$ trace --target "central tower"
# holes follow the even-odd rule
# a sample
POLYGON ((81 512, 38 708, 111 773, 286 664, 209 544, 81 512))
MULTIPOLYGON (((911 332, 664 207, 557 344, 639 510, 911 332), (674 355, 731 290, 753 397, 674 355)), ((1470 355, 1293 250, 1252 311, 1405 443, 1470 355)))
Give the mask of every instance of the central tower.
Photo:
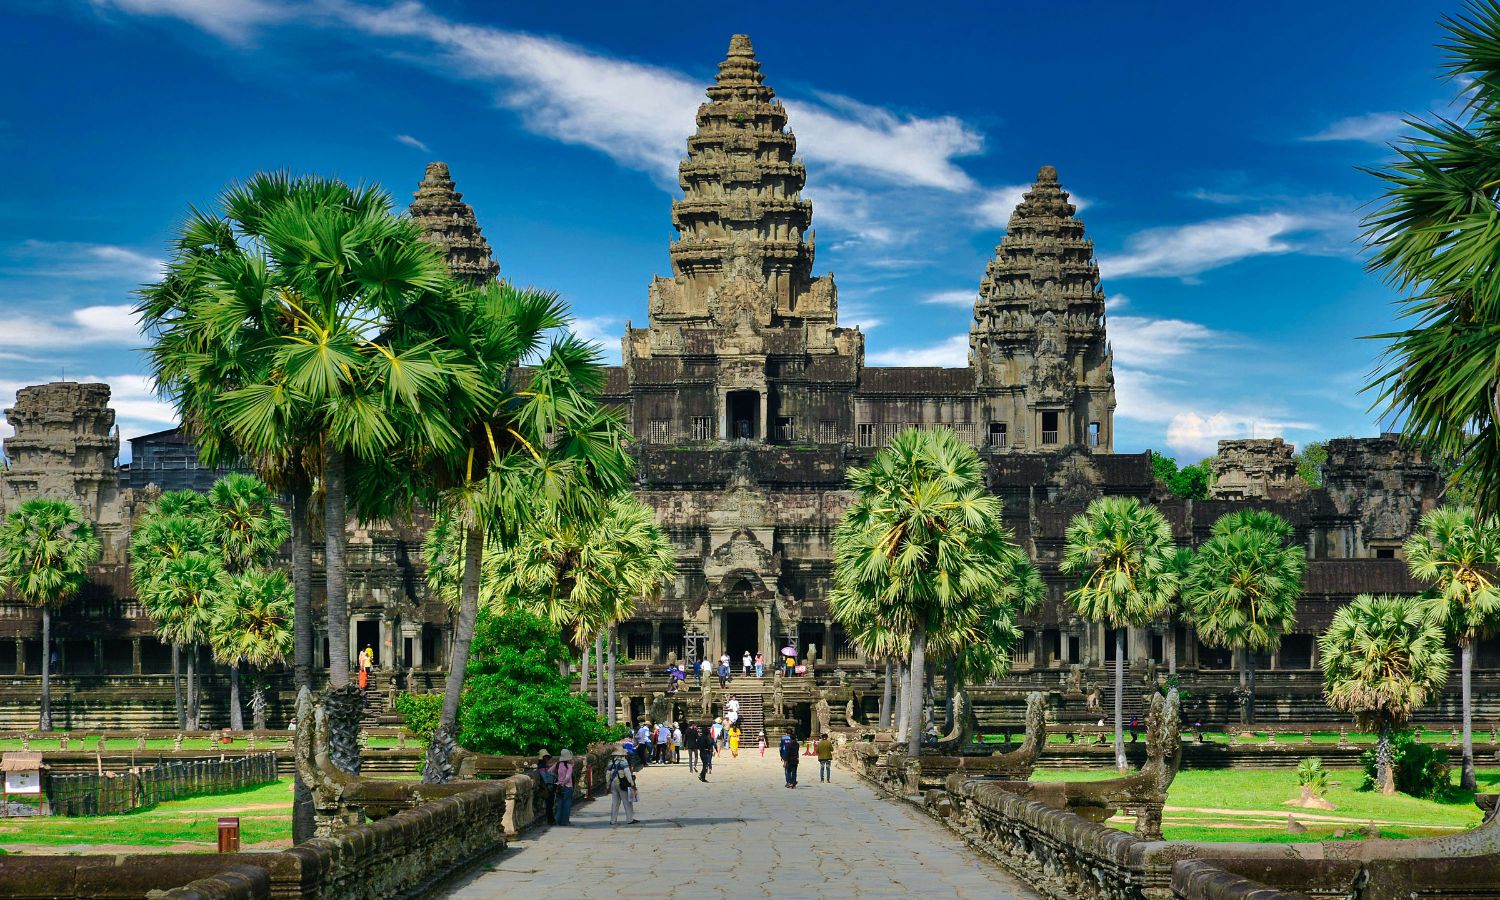
POLYGON ((849 428, 850 396, 863 353, 862 335, 837 325, 837 294, 832 275, 814 276, 815 241, 811 230, 812 204, 799 194, 807 179, 784 108, 765 81, 747 35, 735 35, 697 114, 697 127, 679 169, 683 197, 672 204, 673 225, 679 235, 670 248, 672 278, 655 278, 649 287, 648 328, 626 330, 622 357, 639 405, 633 415, 636 438, 647 443, 733 441, 747 443, 832 443, 849 428))

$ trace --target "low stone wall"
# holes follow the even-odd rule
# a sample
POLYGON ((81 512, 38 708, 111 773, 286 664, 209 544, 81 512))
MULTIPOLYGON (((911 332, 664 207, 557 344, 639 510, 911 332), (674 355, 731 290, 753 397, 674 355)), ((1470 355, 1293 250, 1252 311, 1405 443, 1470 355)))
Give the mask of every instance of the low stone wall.
POLYGON ((82 774, 60 775, 48 770, 43 788, 50 815, 85 816, 121 813, 162 802, 204 794, 220 793, 275 781, 279 775, 275 753, 258 753, 234 758, 181 760, 134 768, 117 774, 82 774))

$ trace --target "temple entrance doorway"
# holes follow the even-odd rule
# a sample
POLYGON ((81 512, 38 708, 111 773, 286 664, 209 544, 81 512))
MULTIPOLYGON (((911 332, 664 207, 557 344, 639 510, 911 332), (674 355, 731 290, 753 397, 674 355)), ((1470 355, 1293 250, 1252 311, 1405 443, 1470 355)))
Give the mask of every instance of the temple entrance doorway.
POLYGON ((356 657, 368 646, 374 654, 374 662, 377 666, 383 663, 380 641, 380 622, 376 620, 362 619, 356 621, 356 657))
POLYGON ((724 651, 730 655, 732 669, 739 674, 743 655, 748 649, 752 656, 759 650, 763 652, 763 648, 758 648, 758 613, 753 610, 728 611, 725 615, 725 636, 724 651))
POLYGON ((759 434, 760 394, 756 391, 750 390, 730 391, 726 399, 726 418, 730 440, 758 440, 759 434))

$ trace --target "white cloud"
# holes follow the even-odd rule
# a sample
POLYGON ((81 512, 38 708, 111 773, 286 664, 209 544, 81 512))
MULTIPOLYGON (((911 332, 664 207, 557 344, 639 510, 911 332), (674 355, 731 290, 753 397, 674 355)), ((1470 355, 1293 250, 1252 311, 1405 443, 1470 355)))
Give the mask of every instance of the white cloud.
POLYGON ((881 326, 885 321, 867 302, 859 300, 849 300, 840 298, 839 316, 840 324, 845 327, 853 327, 867 332, 881 326))
POLYGON ((0 335, 4 335, 7 349, 23 348, 61 352, 83 345, 105 345, 136 346, 145 341, 136 323, 132 307, 125 305, 101 305, 83 307, 70 312, 67 319, 51 319, 34 316, 0 317, 0 335))
POLYGON ((1288 431, 1316 431, 1318 426, 1307 422, 1287 421, 1255 411, 1233 410, 1213 412, 1185 411, 1174 414, 1167 426, 1166 440, 1171 449, 1188 458, 1199 458, 1217 453, 1218 441, 1228 439, 1285 437, 1288 431))
POLYGON ((128 14, 170 17, 181 19, 230 42, 241 43, 247 41, 251 27, 288 16, 290 10, 284 4, 263 0, 92 0, 92 5, 99 9, 115 9, 128 14))
POLYGON ((1181 226, 1155 228, 1140 232, 1127 240, 1125 251, 1099 258, 1101 273, 1106 278, 1145 277, 1178 277, 1185 278, 1255 256, 1293 252, 1306 246, 1293 238, 1300 234, 1331 231, 1343 225, 1335 215, 1275 212, 1230 217, 1181 226))
POLYGON ((1024 194, 1032 188, 1030 184, 1003 186, 986 190, 974 210, 974 218, 980 225, 1002 229, 1007 227, 1011 214, 1024 198, 1024 194))
POLYGON ((924 304, 949 306, 972 309, 978 297, 978 291, 974 289, 956 289, 936 292, 923 297, 920 302, 924 304))
POLYGON ((118 280, 139 283, 160 281, 167 263, 163 260, 120 245, 26 240, 12 246, 5 254, 20 264, 7 270, 19 274, 87 280, 118 280))
POLYGON ((924 347, 898 347, 867 354, 867 363, 882 366, 959 367, 968 366, 969 336, 965 333, 952 336, 937 344, 924 347))
POLYGON ((974 181, 952 161, 956 158, 978 154, 983 148, 983 135, 953 115, 930 118, 896 115, 890 111, 836 95, 820 94, 823 106, 800 102, 786 104, 793 128, 799 135, 798 147, 806 156, 832 168, 854 169, 881 176, 899 184, 960 191, 973 189, 974 181))
MULTIPOLYGON (((111 389, 110 407, 115 410, 117 423, 123 443, 133 437, 174 426, 180 422, 176 410, 157 395, 150 377, 133 374, 102 376, 90 374, 67 379, 83 383, 107 383, 111 389)), ((0 380, 0 408, 11 408, 14 404, 16 395, 20 388, 43 383, 39 380, 12 380, 0 380)), ((11 436, 14 428, 0 418, 0 436, 11 436)))
POLYGON ((606 365, 618 365, 621 361, 621 341, 624 329, 624 321, 618 317, 603 316, 599 317, 577 317, 572 320, 570 330, 573 334, 582 339, 597 344, 606 365))
POLYGON ((1384 145, 1396 139, 1403 130, 1406 116, 1392 112, 1375 112, 1340 119, 1318 132, 1304 137, 1303 141, 1316 142, 1354 141, 1384 145))
MULTIPOLYGON (((1130 303, 1130 298, 1124 294, 1113 294, 1106 297, 1105 306, 1107 312, 1112 313, 1117 312, 1128 307, 1130 303)), ((1113 320, 1111 320, 1111 325, 1113 324, 1113 320)))
POLYGON ((851 240, 840 242, 840 247, 847 247, 859 243, 889 245, 897 240, 897 234, 887 226, 880 224, 881 218, 872 209, 872 199, 870 193, 852 188, 827 185, 804 192, 803 196, 812 201, 816 221, 851 235, 851 240))
POLYGON ((1111 316, 1108 323, 1108 334, 1117 359, 1133 366, 1159 367, 1181 361, 1185 357, 1211 345, 1223 347, 1227 337, 1199 323, 1178 319, 1169 319, 1135 316, 1111 316))
POLYGON ((426 153, 431 153, 430 148, 422 141, 408 134, 396 134, 393 139, 398 142, 426 153))

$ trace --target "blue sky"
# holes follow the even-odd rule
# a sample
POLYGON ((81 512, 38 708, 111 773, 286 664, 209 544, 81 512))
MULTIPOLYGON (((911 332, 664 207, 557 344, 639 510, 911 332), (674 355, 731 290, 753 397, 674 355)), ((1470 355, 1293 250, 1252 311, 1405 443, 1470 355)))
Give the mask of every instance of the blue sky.
POLYGON ((0 2, 0 79, 9 86, 0 121, 0 402, 9 403, 17 386, 65 377, 110 381, 125 438, 171 424, 145 377, 128 292, 156 272, 171 231, 186 209, 257 169, 285 168, 383 184, 404 206, 429 159, 446 160, 511 280, 556 289, 573 304, 580 332, 601 340, 614 361, 625 321, 645 322, 648 279, 666 271, 675 170, 707 85, 734 32, 748 33, 798 136, 818 233, 818 271, 837 274, 843 322, 863 327, 871 364, 963 365, 973 295, 1019 191, 1048 163, 1079 200, 1103 270, 1118 381, 1117 450, 1159 449, 1189 461, 1211 453, 1218 438, 1281 435, 1294 442, 1380 429, 1360 389, 1380 347, 1357 337, 1391 327, 1395 294, 1362 267, 1357 222, 1378 185, 1355 167, 1381 163, 1404 115, 1448 109, 1455 87, 1438 79, 1438 18, 1458 4, 1371 0, 1242 4, 1075 2, 1064 7, 1041 3, 759 3, 720 13, 710 5, 231 0, 0 2))

